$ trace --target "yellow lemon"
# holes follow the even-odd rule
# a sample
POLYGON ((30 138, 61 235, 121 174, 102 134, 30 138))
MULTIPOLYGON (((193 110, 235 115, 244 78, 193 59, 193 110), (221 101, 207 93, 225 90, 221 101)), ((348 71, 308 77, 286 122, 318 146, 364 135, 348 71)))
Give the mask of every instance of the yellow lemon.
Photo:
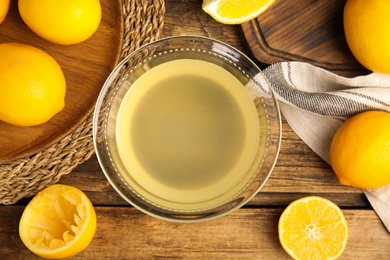
POLYGON ((226 24, 240 24, 248 21, 254 19, 270 7, 276 0, 203 0, 202 9, 216 20, 219 22, 226 24))
POLYGON ((0 24, 4 21, 7 15, 9 8, 10 4, 10 0, 1 0, 0 5, 0 24))
POLYGON ((357 114, 345 121, 338 130, 333 138, 330 149, 330 163, 341 184, 352 186, 365 189, 377 188, 390 183, 390 113, 378 111, 368 111, 357 114))
POLYGON ((31 30, 43 38, 51 42, 64 45, 76 44, 86 40, 94 34, 100 24, 101 16, 101 6, 99 0, 18 0, 18 6, 21 17, 31 30))
POLYGON ((41 257, 52 259, 64 258, 72 256, 82 251, 89 245, 93 238, 96 230, 96 214, 92 204, 86 195, 80 190, 74 187, 59 184, 55 184, 38 193, 29 203, 26 207, 21 217, 19 225, 19 234, 23 242, 29 250, 41 257))
POLYGON ((298 259, 302 260, 309 259, 336 259, 344 252, 348 239, 348 226, 343 213, 337 205, 330 201, 324 198, 316 196, 309 196, 297 200, 291 203, 284 211, 279 219, 278 228, 279 239, 282 246, 289 255, 294 259, 298 259))
POLYGON ((390 73, 390 4, 390 0, 347 0, 344 9, 344 29, 347 43, 354 57, 364 66, 371 71, 385 73, 390 73))
POLYGON ((45 123, 64 108, 66 85, 65 77, 61 68, 54 58, 42 50, 32 46, 18 43, 1 43, 0 49, 0 120, 12 124, 20 126, 31 126, 45 123))

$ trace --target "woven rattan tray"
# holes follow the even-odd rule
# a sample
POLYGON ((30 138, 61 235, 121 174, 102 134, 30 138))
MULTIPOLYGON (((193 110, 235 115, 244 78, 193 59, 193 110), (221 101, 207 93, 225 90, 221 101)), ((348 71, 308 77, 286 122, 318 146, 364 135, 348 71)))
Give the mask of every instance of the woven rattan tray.
MULTIPOLYGON (((57 182, 63 175, 68 174, 77 166, 90 158, 94 151, 92 137, 92 113, 74 129, 74 130, 59 141, 46 148, 30 156, 13 160, 0 164, 0 204, 13 204, 22 198, 32 196, 44 188, 57 182)), ((136 49, 145 44, 158 39, 163 26, 163 21, 165 10, 165 5, 164 0, 122 0, 122 17, 113 17, 113 19, 123 19, 123 33, 121 37, 120 60, 136 49)))

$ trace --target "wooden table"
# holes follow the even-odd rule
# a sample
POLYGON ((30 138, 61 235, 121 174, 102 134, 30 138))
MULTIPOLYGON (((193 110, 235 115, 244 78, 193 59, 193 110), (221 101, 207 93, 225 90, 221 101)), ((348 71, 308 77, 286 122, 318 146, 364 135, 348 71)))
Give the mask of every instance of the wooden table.
MULTIPOLYGON (((227 216, 210 222, 195 224, 177 224, 165 222, 145 215, 127 204, 114 190, 109 184, 99 166, 95 156, 75 169, 72 173, 63 177, 59 182, 77 187, 87 194, 96 208, 98 224, 96 234, 91 244, 86 250, 74 257, 74 259, 149 259, 153 258, 208 259, 289 259, 279 243, 277 233, 277 225, 279 217, 285 207, 294 200, 309 195, 318 195, 330 199, 341 207, 347 219, 350 228, 348 245, 341 259, 390 259, 390 235, 371 207, 361 190, 339 185, 332 169, 313 152, 291 129, 287 123, 283 120, 283 137, 281 150, 274 172, 262 190, 246 206, 227 216)), ((166 9, 165 24, 162 37, 174 35, 197 35, 208 36, 225 42, 248 54, 239 26, 222 25, 216 22, 202 11, 200 0, 166 0, 166 9)), ((0 206, 0 259, 39 259, 25 248, 18 235, 18 222, 28 199, 24 199, 15 205, 7 206, 0 206)))

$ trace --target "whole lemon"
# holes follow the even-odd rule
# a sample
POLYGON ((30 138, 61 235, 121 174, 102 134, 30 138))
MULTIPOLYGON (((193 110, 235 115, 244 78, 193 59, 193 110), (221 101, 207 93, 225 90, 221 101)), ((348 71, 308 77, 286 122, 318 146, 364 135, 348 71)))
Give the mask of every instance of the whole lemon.
POLYGON ((0 46, 0 120, 12 124, 22 126, 29 126, 38 125, 46 122, 64 108, 66 87, 65 77, 61 68, 54 58, 42 50, 29 45, 17 43, 2 43, 0 46))
POLYGON ((390 0, 347 0, 344 9, 344 30, 347 43, 353 55, 363 66, 372 71, 383 73, 390 73, 390 0))
POLYGON ((0 23, 2 23, 6 17, 9 9, 10 4, 10 0, 2 0, 0 3, 0 23))
POLYGON ((101 20, 101 6, 99 0, 19 0, 18 3, 19 12, 23 20, 31 30, 41 37, 51 42, 63 45, 67 45, 79 43, 88 39, 96 32, 101 20))
POLYGON ((345 121, 338 130, 333 138, 330 149, 330 163, 341 184, 367 189, 377 188, 390 183, 390 113, 378 111, 368 111, 357 114, 345 121))

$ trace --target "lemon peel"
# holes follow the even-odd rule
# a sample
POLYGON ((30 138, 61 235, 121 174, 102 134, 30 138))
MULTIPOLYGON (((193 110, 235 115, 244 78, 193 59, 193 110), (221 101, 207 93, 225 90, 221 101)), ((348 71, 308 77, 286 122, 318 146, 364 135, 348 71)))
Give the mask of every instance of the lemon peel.
POLYGON ((268 9, 276 0, 204 0, 202 5, 202 9, 211 16, 217 21, 221 23, 228 24, 241 24, 245 22, 249 21, 255 18, 268 9))

